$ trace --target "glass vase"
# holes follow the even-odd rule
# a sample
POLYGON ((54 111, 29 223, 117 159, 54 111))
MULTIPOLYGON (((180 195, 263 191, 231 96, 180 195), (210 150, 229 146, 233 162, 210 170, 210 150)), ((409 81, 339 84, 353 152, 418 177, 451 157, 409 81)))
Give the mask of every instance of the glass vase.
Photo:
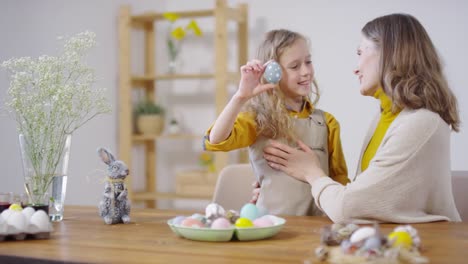
POLYGON ((47 211, 52 221, 61 221, 63 218, 64 205, 66 190, 71 141, 71 135, 67 134, 56 136, 45 136, 40 139, 30 138, 20 133, 19 139, 24 175, 26 193, 28 194, 28 205, 38 209, 43 209, 47 211))
POLYGON ((177 58, 171 58, 168 63, 168 74, 175 74, 177 70, 178 64, 177 66, 178 62, 177 64, 177 58))

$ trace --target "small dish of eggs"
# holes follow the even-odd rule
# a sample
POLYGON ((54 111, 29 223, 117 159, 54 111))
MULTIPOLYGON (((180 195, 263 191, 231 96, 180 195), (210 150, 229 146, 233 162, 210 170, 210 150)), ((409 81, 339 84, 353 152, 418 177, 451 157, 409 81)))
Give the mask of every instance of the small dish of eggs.
POLYGON ((3 211, 0 215, 0 242, 8 239, 17 240, 23 240, 27 238, 40 239, 48 239, 52 230, 52 226, 50 222, 49 217, 43 210, 36 210, 31 207, 27 207, 23 209, 19 204, 12 204, 8 209, 3 211))
POLYGON ((179 236, 187 239, 200 241, 223 242, 229 241, 235 239, 242 241, 259 240, 269 238, 277 234, 282 228, 286 221, 283 218, 268 214, 268 211, 253 204, 249 203, 243 206, 239 213, 233 210, 226 211, 223 207, 215 203, 207 205, 205 210, 205 214, 194 214, 190 216, 178 216, 166 221, 173 232, 179 236))

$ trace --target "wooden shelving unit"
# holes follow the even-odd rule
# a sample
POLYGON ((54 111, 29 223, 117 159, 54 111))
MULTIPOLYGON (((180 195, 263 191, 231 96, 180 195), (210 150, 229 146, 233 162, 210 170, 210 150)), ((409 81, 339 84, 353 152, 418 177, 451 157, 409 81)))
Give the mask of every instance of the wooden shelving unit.
MULTIPOLYGON (((201 140, 202 135, 195 135, 187 134, 168 136, 153 136, 141 135, 133 133, 132 96, 132 89, 142 89, 148 98, 155 100, 156 92, 158 87, 157 83, 161 80, 204 79, 213 79, 215 83, 215 105, 217 115, 221 112, 228 100, 228 93, 227 88, 230 83, 238 83, 240 72, 228 72, 228 34, 227 23, 231 20, 237 23, 237 32, 238 62, 239 66, 247 61, 248 47, 248 27, 247 4, 241 4, 234 8, 228 6, 225 0, 217 0, 214 9, 176 12, 181 19, 208 17, 212 17, 215 25, 214 39, 215 53, 214 72, 209 74, 160 74, 156 67, 155 59, 156 37, 159 37, 156 30, 157 23, 164 20, 163 13, 149 12, 132 16, 130 6, 121 6, 118 20, 119 40, 119 131, 118 135, 119 143, 119 158, 126 162, 132 171, 133 158, 132 153, 132 148, 137 145, 144 145, 146 189, 142 192, 134 192, 131 187, 131 177, 128 178, 129 194, 131 201, 145 201, 147 207, 154 208, 157 199, 211 199, 211 193, 186 195, 175 193, 161 193, 156 191, 156 161, 157 157, 156 146, 159 139, 182 140, 201 140), (144 34, 144 75, 131 75, 131 30, 141 30, 144 34)), ((227 165, 228 158, 227 153, 215 153, 215 165, 218 171, 227 165)))

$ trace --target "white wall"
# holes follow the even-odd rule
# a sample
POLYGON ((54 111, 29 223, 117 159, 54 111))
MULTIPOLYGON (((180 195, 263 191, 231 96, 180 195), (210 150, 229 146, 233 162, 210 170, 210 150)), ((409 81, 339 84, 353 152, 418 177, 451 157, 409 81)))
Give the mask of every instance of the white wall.
MULTIPOLYGON (((350 172, 355 170, 363 137, 371 117, 379 109, 376 100, 360 96, 357 81, 352 72, 356 64, 356 51, 359 41, 361 27, 372 18, 394 12, 403 12, 415 15, 426 28, 439 51, 446 67, 446 73, 452 88, 458 98, 463 123, 468 122, 468 81, 464 77, 468 52, 468 16, 468 3, 454 0, 412 1, 401 0, 376 2, 371 0, 349 1, 293 1, 273 0, 237 1, 231 0, 231 4, 245 2, 249 4, 250 57, 254 57, 256 46, 264 32, 271 29, 283 27, 301 32, 312 39, 313 58, 317 76, 322 92, 320 107, 334 114, 342 126, 342 139, 350 172)), ((60 35, 69 36, 85 30, 96 31, 98 44, 87 61, 96 69, 101 82, 97 84, 108 88, 108 96, 113 108, 113 114, 97 117, 76 132, 73 137, 67 204, 97 204, 102 191, 102 183, 98 180, 104 173, 104 167, 94 152, 98 146, 105 146, 117 150, 117 89, 118 65, 117 21, 118 7, 123 3, 131 2, 134 13, 149 11, 172 11, 211 8, 215 2, 211 0, 186 1, 182 0, 114 1, 110 0, 90 1, 52 1, 0 0, 0 62, 12 57, 54 54, 58 47, 55 38, 60 35)), ((2 111, 0 115, 0 192, 7 191, 21 192, 23 182, 15 122, 2 111)), ((184 67, 211 71, 212 51, 210 41, 190 39, 193 43, 185 43, 183 53, 191 60, 183 60, 184 67)), ((468 145, 468 135, 463 124, 461 133, 452 135, 452 169, 457 170, 468 170, 468 165, 465 150, 468 145)), ((195 132, 202 132, 215 117, 212 109, 205 106, 192 104, 190 110, 194 115, 184 117, 189 128, 195 132)), ((179 155, 169 151, 173 142, 164 142, 158 149, 163 155, 158 163, 160 176, 171 170, 166 164, 179 155)), ((200 82, 191 87, 181 84, 166 84, 177 92, 190 88, 185 101, 204 89, 205 94, 210 91, 210 84, 200 82)), ((0 74, 0 99, 2 108, 8 86, 8 75, 2 70, 0 74)), ((213 26, 210 19, 201 19, 200 23, 207 36, 212 36, 213 26)), ((170 93, 164 92, 159 96, 169 102, 172 98, 170 93)), ((166 179, 160 183, 167 189, 173 179, 166 179)), ((163 70, 165 61, 158 61, 158 66, 163 70)), ((233 62, 231 68, 238 67, 234 63, 234 55, 230 55, 233 62)))

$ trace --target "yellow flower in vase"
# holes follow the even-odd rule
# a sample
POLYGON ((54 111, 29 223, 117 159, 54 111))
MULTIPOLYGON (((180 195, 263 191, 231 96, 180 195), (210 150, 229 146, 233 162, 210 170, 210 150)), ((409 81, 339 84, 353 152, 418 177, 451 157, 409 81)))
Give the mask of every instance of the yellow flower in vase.
POLYGON ((180 17, 177 13, 168 12, 167 13, 163 13, 163 17, 170 22, 169 34, 168 35, 167 42, 169 57, 169 73, 174 73, 176 66, 176 61, 180 51, 180 47, 181 43, 185 38, 188 32, 192 32, 196 36, 202 36, 202 32, 195 20, 190 21, 188 25, 184 27, 178 26, 173 29, 176 22, 180 17))
POLYGON ((172 23, 174 23, 177 19, 178 21, 179 16, 178 14, 170 12, 165 12, 167 13, 163 13, 163 16, 164 18, 172 23))
POLYGON ((203 33, 199 27, 196 21, 195 20, 191 20, 189 24, 187 25, 186 29, 188 30, 192 30, 194 32, 195 36, 198 36, 199 37, 203 35, 203 33))
POLYGON ((175 39, 180 41, 181 40, 185 37, 186 33, 184 29, 182 27, 178 27, 176 28, 171 32, 171 36, 175 39))

